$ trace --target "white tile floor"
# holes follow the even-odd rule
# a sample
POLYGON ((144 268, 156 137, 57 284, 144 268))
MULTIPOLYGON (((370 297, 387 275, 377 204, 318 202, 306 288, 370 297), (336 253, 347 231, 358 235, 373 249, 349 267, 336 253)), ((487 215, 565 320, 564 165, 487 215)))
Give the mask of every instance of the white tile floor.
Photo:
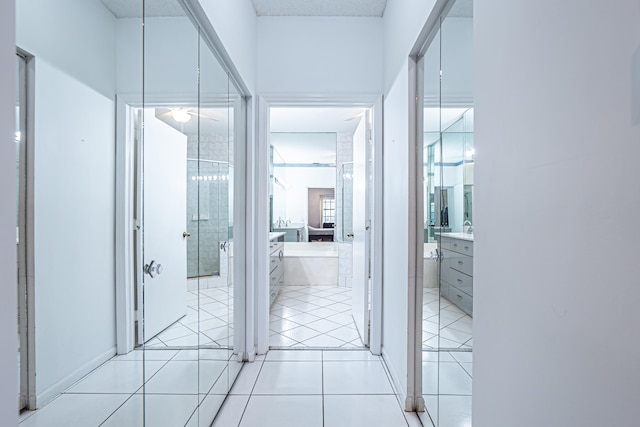
POLYGON ((438 288, 423 288, 423 391, 427 412, 420 415, 424 425, 434 425, 438 427, 471 427, 472 365, 473 336, 472 331, 472 318, 445 298, 440 297, 438 288))
POLYGON ((269 345, 274 348, 362 348, 363 344, 355 325, 351 313, 351 288, 331 286, 284 286, 271 306, 270 323, 270 336, 269 345))
POLYGON ((161 427, 209 425, 242 365, 232 360, 227 368, 230 351, 222 349, 185 350, 151 349, 146 351, 136 350, 124 356, 116 356, 83 378, 41 409, 24 413, 21 417, 20 427, 100 426, 135 427, 144 425, 161 427))
POLYGON ((436 349, 440 348, 455 349, 472 349, 473 345, 472 326, 472 318, 450 302, 445 298, 439 297, 439 292, 437 288, 423 288, 423 349, 436 349), (438 331, 440 331, 440 335, 438 338, 438 331))
POLYGON ((272 350, 265 356, 260 357, 253 363, 245 365, 214 423, 213 427, 290 427, 296 426, 314 427, 361 427, 368 426, 401 427, 421 425, 415 413, 405 413, 402 409, 380 358, 364 350, 299 350, 272 350))
POLYGON ((435 427, 471 427, 472 405, 471 401, 472 391, 472 351, 461 350, 448 351, 423 351, 423 391, 427 412, 420 415, 424 424, 430 426, 431 421, 435 427))
POLYGON ((233 288, 225 287, 218 287, 197 291, 187 291, 187 315, 147 342, 147 347, 162 348, 203 347, 221 348, 228 347, 233 333, 233 288))

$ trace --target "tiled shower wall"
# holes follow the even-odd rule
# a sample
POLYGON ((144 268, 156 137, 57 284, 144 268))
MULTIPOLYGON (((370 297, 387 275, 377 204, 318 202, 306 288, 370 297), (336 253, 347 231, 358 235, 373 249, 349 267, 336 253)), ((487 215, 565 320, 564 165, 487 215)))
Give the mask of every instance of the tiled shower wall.
POLYGON ((233 168, 229 166, 228 160, 232 154, 229 148, 234 146, 229 141, 228 133, 200 135, 200 147, 198 147, 198 134, 188 134, 187 189, 187 230, 190 234, 187 243, 187 277, 219 276, 221 270, 220 265, 220 243, 230 239, 229 212, 229 185, 233 172, 233 168))
MULTIPOLYGON (((337 238, 339 266, 338 282, 338 286, 345 287, 351 287, 352 277, 352 244, 349 242, 344 242, 340 236, 336 236, 337 238)), ((336 173, 341 175, 344 163, 348 163, 347 167, 351 166, 352 171, 353 151, 353 134, 343 133, 337 133, 337 164, 336 173)), ((335 231, 339 233, 344 229, 344 233, 351 231, 352 223, 352 189, 351 181, 346 181, 347 186, 343 203, 342 189, 338 188, 336 194, 336 210, 344 209, 344 212, 349 214, 343 216, 343 224, 335 231)), ((344 182, 343 177, 337 176, 336 183, 344 182)))

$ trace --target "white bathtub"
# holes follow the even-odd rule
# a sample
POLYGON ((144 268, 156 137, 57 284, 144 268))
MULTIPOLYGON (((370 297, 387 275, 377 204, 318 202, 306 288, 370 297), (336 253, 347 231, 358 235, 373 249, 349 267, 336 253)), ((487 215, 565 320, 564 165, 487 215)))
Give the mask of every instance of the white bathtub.
POLYGON ((338 286, 338 248, 336 242, 284 242, 284 285, 303 285, 334 286, 338 286))

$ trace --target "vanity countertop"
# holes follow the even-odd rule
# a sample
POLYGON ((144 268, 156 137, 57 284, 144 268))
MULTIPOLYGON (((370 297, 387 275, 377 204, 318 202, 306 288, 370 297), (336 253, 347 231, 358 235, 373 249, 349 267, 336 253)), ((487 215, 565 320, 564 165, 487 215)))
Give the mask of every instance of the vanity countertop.
POLYGON ((451 238, 469 241, 474 241, 473 233, 466 233, 457 232, 453 233, 441 233, 441 236, 451 238))
POLYGON ((274 224, 274 229, 276 230, 280 230, 299 229, 304 228, 305 225, 300 223, 291 223, 287 225, 278 226, 274 224))
POLYGON ((275 240, 280 237, 285 235, 287 233, 283 232, 270 232, 269 235, 269 240, 271 241, 275 240))

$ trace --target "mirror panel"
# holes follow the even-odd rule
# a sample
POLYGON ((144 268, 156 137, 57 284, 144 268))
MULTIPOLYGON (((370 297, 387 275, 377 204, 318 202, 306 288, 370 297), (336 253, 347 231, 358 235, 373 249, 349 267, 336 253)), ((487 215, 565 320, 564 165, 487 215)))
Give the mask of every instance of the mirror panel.
POLYGON ((475 154, 473 142, 472 44, 473 24, 473 6, 471 0, 458 0, 450 2, 434 31, 422 60, 424 92, 423 123, 424 237, 422 344, 422 390, 427 411, 420 416, 424 424, 440 426, 471 426, 473 275, 473 167, 475 154))
POLYGON ((142 255, 143 264, 142 281, 143 338, 145 383, 137 400, 141 400, 143 425, 178 425, 198 416, 199 396, 204 380, 198 357, 200 307, 203 303, 199 293, 201 280, 198 261, 196 271, 188 268, 194 257, 188 243, 200 241, 200 226, 197 217, 195 229, 190 225, 195 221, 190 206, 197 205, 199 196, 193 197, 193 182, 200 183, 201 173, 194 182, 189 175, 192 170, 189 154, 198 143, 199 116, 198 103, 199 32, 176 0, 169 12, 165 1, 148 0, 144 2, 143 77, 143 96, 141 141, 142 255), (174 411, 163 411, 164 407, 175 407, 174 411), (193 280, 188 277, 195 273, 193 280))

